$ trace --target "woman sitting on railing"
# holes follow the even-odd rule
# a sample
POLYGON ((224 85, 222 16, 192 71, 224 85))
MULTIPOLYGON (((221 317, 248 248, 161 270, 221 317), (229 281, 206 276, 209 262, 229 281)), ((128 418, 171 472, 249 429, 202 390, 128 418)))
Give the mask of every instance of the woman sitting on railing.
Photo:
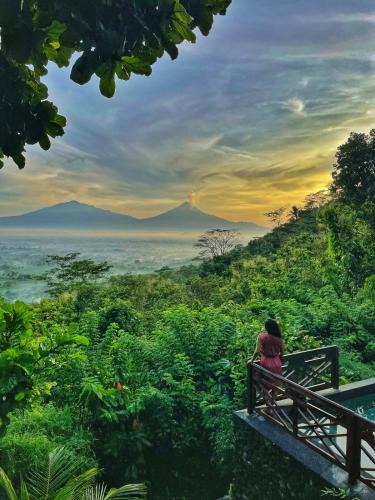
POLYGON ((272 319, 268 319, 265 323, 265 328, 266 330, 260 333, 257 340, 256 348, 251 360, 253 363, 258 353, 260 356, 260 365, 270 371, 279 375, 282 375, 282 357, 284 349, 284 342, 282 338, 281 328, 276 321, 272 319))

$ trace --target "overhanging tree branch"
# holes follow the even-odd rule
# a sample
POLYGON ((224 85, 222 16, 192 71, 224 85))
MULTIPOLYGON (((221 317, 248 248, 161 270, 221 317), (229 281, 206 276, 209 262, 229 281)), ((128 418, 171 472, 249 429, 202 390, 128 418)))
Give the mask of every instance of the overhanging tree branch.
POLYGON ((20 169, 25 166, 24 152, 26 144, 39 144, 45 151, 51 147, 50 139, 64 134, 66 122, 53 104, 47 101, 48 89, 40 80, 47 72, 47 66, 52 61, 60 67, 68 67, 74 54, 78 55, 71 69, 71 79, 81 85, 87 83, 94 75, 98 76, 100 92, 107 97, 113 97, 116 87, 116 80, 128 80, 132 74, 150 75, 154 63, 166 53, 174 60, 178 55, 178 45, 184 41, 195 42, 196 36, 194 30, 197 26, 203 35, 209 35, 215 14, 224 14, 232 0, 0 0, 0 169, 3 165, 4 156, 11 157, 20 169))

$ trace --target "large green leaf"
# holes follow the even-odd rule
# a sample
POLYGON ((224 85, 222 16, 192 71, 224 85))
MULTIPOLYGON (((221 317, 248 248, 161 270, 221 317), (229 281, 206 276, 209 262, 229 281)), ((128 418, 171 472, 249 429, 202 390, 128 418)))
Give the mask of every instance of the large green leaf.
POLYGON ((110 489, 109 492, 104 484, 99 484, 87 490, 81 500, 110 500, 114 499, 119 500, 123 499, 130 500, 141 500, 145 499, 147 494, 147 490, 144 484, 131 484, 115 489, 110 489))
POLYGON ((30 497, 29 492, 25 483, 23 480, 24 479, 21 479, 20 490, 20 500, 30 500, 30 497))
POLYGON ((176 32, 181 35, 182 39, 185 39, 193 43, 196 41, 196 37, 191 28, 192 20, 193 20, 179 0, 176 0, 176 2, 171 24, 176 32))
POLYGON ((61 36, 66 30, 66 24, 61 22, 57 20, 53 20, 51 24, 44 30, 47 34, 49 39, 49 44, 53 41, 59 41, 59 40, 61 36))
POLYGON ((82 500, 85 496, 86 492, 92 487, 96 476, 98 472, 96 468, 92 468, 77 476, 70 479, 64 487, 62 487, 54 497, 53 500, 82 500))
POLYGON ((113 69, 109 70, 101 77, 100 82, 100 91, 102 95, 108 98, 110 98, 114 95, 116 87, 115 80, 115 75, 113 69))
POLYGON ((139 57, 132 56, 132 57, 128 56, 124 56, 121 60, 122 60, 124 67, 130 72, 137 74, 145 75, 149 76, 151 74, 152 70, 150 63, 146 60, 144 60, 139 57))
POLYGON ((73 66, 71 73, 71 79, 78 84, 82 85, 90 81, 97 68, 97 59, 95 55, 90 51, 83 53, 77 60, 73 66))
POLYGON ((145 484, 130 484, 124 486, 117 489, 111 489, 105 497, 105 500, 114 499, 118 500, 122 499, 133 500, 140 500, 146 498, 147 490, 145 484))
POLYGON ((82 465, 81 459, 73 458, 69 452, 63 448, 57 448, 50 453, 46 465, 38 470, 32 471, 29 476, 27 482, 31 500, 51 500, 58 494, 59 490, 65 486, 80 469, 82 465))
POLYGON ((18 500, 17 497, 16 492, 10 480, 3 469, 1 467, 0 470, 0 485, 9 500, 18 500))

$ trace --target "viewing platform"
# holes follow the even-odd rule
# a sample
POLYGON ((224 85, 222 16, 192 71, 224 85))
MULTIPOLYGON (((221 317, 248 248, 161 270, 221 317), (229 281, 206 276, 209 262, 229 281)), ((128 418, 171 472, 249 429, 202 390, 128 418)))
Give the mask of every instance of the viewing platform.
POLYGON ((248 362, 247 369, 248 404, 246 409, 235 413, 243 421, 334 487, 347 489, 349 487, 354 495, 361 499, 375 499, 375 423, 374 419, 375 389, 375 378, 355 383, 339 386, 339 354, 337 346, 330 346, 283 356, 283 376, 276 375, 263 368, 257 363, 248 362))

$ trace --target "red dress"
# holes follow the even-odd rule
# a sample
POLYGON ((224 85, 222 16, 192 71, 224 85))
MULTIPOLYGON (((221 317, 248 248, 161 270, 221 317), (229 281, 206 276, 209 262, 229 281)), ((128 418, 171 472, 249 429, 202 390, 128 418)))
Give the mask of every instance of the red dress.
POLYGON ((277 374, 282 375, 282 367, 281 356, 283 352, 283 342, 281 338, 273 336, 264 331, 260 334, 258 339, 260 344, 261 349, 260 352, 261 356, 260 361, 260 365, 270 371, 277 374))

